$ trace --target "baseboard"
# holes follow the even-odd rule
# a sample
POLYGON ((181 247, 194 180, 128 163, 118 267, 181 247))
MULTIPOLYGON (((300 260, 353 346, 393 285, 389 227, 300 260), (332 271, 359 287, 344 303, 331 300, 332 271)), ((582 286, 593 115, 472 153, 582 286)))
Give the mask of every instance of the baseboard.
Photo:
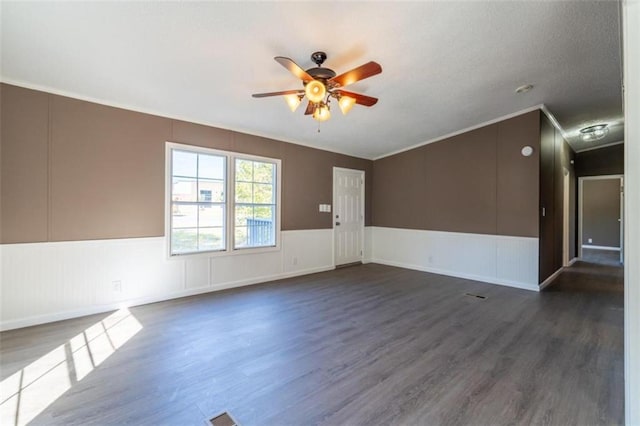
POLYGON ((552 283, 560 274, 564 269, 566 267, 562 267, 557 270, 540 284, 539 286, 539 290, 543 289, 552 283))
POLYGON ((575 262, 579 261, 581 259, 578 257, 574 257, 568 264, 568 266, 572 266, 575 262))
POLYGON ((271 275, 208 286, 194 289, 190 289, 163 295, 159 295, 121 301, 108 304, 98 305, 80 309, 35 316, 20 319, 5 321, 0 324, 0 331, 5 331, 75 318, 91 315, 109 312, 124 308, 160 302, 185 297, 208 293, 227 289, 264 283, 277 280, 332 270, 335 268, 332 264, 327 266, 311 268, 302 270, 271 275))
POLYGON ((501 280, 491 277, 482 276, 471 274, 460 273, 460 272, 428 267, 400 262, 388 261, 381 259, 371 259, 371 263, 376 263, 385 265, 398 267, 426 272, 477 281, 527 290, 538 292, 539 288, 538 286, 525 283, 505 280, 501 280))
POLYGON ((595 245, 582 245, 582 249, 594 249, 612 251, 620 251, 620 247, 601 246, 595 245))

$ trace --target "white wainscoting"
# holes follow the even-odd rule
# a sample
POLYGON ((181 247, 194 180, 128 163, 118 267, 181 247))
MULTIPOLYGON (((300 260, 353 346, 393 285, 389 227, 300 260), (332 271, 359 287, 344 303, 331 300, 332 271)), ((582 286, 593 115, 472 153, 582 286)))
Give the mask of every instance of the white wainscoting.
POLYGON ((333 269, 333 231, 329 229, 314 230, 283 231, 281 250, 261 253, 211 257, 199 257, 166 259, 165 237, 71 242, 12 244, 0 246, 0 274, 2 293, 0 320, 0 330, 6 330, 112 310, 118 308, 218 290, 333 269), (121 291, 113 290, 118 280, 121 284, 121 291))
POLYGON ((539 291, 538 280, 538 238, 518 237, 404 229, 379 227, 371 227, 372 249, 371 262, 442 274, 535 291, 539 291))
POLYGON ((364 238, 363 259, 363 263, 370 263, 372 258, 373 250, 373 242, 372 238, 373 228, 374 227, 368 226, 364 228, 364 238))

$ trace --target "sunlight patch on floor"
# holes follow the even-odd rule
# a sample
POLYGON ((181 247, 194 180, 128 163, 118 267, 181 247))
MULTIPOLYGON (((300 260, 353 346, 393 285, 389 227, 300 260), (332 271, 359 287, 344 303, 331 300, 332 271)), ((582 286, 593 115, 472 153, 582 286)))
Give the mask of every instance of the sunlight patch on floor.
POLYGON ((115 312, 106 318, 98 322, 4 380, 0 384, 0 425, 23 425, 28 423, 97 367, 143 328, 134 316, 126 308, 115 312))

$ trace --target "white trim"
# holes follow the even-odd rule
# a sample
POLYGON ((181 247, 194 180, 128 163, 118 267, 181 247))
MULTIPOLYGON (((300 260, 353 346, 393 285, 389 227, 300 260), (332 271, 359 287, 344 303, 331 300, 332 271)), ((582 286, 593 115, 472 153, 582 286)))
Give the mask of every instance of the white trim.
POLYGON ((565 267, 562 267, 557 270, 540 284, 539 286, 539 290, 543 289, 549 285, 564 271, 565 267))
POLYGON ((562 260, 563 266, 569 266, 570 246, 570 204, 571 182, 571 175, 569 170, 565 167, 563 167, 563 213, 562 211, 563 219, 563 239, 562 260))
POLYGON ((638 52, 640 48, 640 0, 624 0, 621 4, 622 10, 624 95, 625 133, 624 155, 625 167, 625 207, 624 218, 628 218, 624 226, 624 328, 625 339, 624 343, 625 421, 626 425, 640 425, 640 352, 640 222, 639 218, 640 206, 640 119, 640 56, 638 52))
POLYGON ((332 196, 332 207, 331 216, 333 233, 332 231, 332 249, 333 265, 336 266, 335 238, 336 228, 335 224, 336 198, 336 172, 340 171, 351 172, 356 172, 360 174, 361 178, 361 210, 360 214, 361 218, 360 222, 361 246, 360 262, 364 263, 365 243, 365 194, 366 172, 363 170, 346 168, 334 166, 332 174, 333 183, 332 196))
POLYGON ((595 245, 591 245, 586 244, 582 245, 583 250, 584 249, 594 249, 612 251, 619 251, 621 250, 620 247, 603 246, 595 245))
MULTIPOLYGON (((582 234, 583 236, 583 182, 586 180, 597 180, 616 179, 620 179, 622 185, 623 174, 615 174, 611 175, 606 175, 590 176, 578 177, 578 197, 577 201, 578 219, 578 250, 577 257, 582 258, 583 239, 582 234)), ((623 227, 622 223, 620 226, 623 227)))
POLYGON ((282 234, 281 225, 281 215, 282 161, 277 158, 266 157, 185 144, 168 141, 165 144, 165 219, 166 251, 167 259, 179 259, 250 254, 280 251, 282 234), (221 250, 176 254, 171 254, 171 227, 170 194, 172 182, 172 166, 171 153, 173 149, 184 151, 221 156, 225 157, 225 249, 221 250), (276 203, 275 246, 261 247, 234 248, 234 236, 235 178, 235 159, 268 162, 276 165, 276 203))
POLYGON ((586 176, 580 177, 580 179, 587 180, 598 180, 617 179, 622 178, 625 176, 622 174, 615 174, 611 175, 604 175, 590 176, 586 176))
POLYGON ((279 141, 307 147, 323 151, 335 153, 353 157, 372 160, 370 158, 362 157, 355 153, 338 150, 332 150, 321 148, 315 145, 298 141, 291 139, 281 138, 275 139, 273 135, 260 132, 228 127, 222 124, 208 121, 201 121, 195 120, 191 117, 167 114, 156 110, 136 107, 122 103, 109 101, 62 90, 54 89, 47 86, 39 85, 4 77, 0 75, 0 83, 3 83, 19 87, 74 99, 125 110, 147 114, 163 118, 207 126, 230 131, 279 141))
POLYGON ((538 286, 525 284, 518 282, 493 278, 471 274, 462 273, 455 271, 440 269, 407 263, 373 258, 369 262, 390 266, 398 267, 425 272, 448 276, 465 279, 486 283, 500 285, 538 292, 539 290, 538 286))
POLYGON ((372 158, 373 162, 377 160, 398 154, 449 138, 496 123, 536 110, 542 110, 545 108, 544 104, 539 104, 534 106, 505 115, 473 125, 457 131, 433 138, 426 141, 403 148, 372 158))
POLYGON ((582 149, 574 151, 577 153, 581 153, 589 151, 597 150, 598 149, 605 148, 617 145, 624 144, 623 140, 615 142, 614 142, 596 146, 582 149))
POLYGON ((575 262, 580 261, 580 258, 576 257, 574 257, 569 263, 568 265, 569 267, 573 265, 575 262))
POLYGON ((334 266, 325 266, 290 272, 283 273, 243 280, 235 281, 203 288, 191 289, 187 289, 167 295, 151 296, 120 302, 49 314, 28 317, 15 320, 4 321, 0 323, 0 331, 4 331, 36 325, 107 312, 123 308, 165 301, 239 287, 265 283, 277 280, 333 270, 334 266))

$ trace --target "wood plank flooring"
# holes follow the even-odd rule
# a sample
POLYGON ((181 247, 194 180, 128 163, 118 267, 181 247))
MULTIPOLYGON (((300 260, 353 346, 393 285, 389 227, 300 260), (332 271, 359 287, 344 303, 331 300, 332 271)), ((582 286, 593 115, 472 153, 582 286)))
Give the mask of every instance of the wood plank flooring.
POLYGON ((131 308, 130 312, 142 327, 108 355, 92 354, 102 360, 84 376, 74 354, 74 336, 93 337, 83 331, 109 316, 100 315, 1 333, 2 380, 15 376, 54 349, 64 344, 71 387, 36 417, 32 424, 61 425, 124 424, 202 425, 212 417, 226 410, 242 425, 496 425, 521 424, 576 425, 623 424, 623 304, 622 268, 578 262, 543 293, 538 293, 386 266, 369 264, 238 289, 131 308), (466 296, 465 292, 486 296, 485 300, 466 296))

